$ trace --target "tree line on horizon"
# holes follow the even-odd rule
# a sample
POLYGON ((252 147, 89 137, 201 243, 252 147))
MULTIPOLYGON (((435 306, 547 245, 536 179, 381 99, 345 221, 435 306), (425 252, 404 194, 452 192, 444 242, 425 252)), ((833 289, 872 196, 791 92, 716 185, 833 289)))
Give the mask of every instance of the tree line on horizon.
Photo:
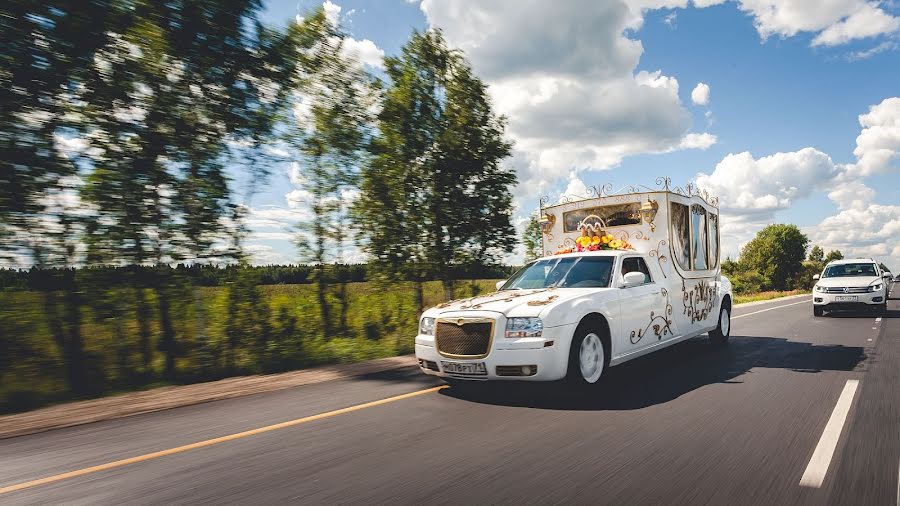
MULTIPOLYGON (((177 361, 184 353, 173 306, 204 281, 189 269, 152 267, 183 264, 233 263, 244 268, 229 272, 234 309, 260 303, 256 287, 267 274, 249 266, 244 247, 249 197, 266 185, 273 170, 289 161, 296 170, 291 174, 311 218, 297 224, 296 239, 299 255, 310 268, 302 277, 316 285, 317 331, 324 336, 339 335, 347 329, 349 280, 337 266, 351 243, 368 254, 365 277, 382 283, 413 282, 416 310, 423 309, 425 281, 440 280, 445 298, 452 295, 460 272, 488 271, 516 242, 511 221, 511 188, 516 174, 501 162, 510 155, 505 119, 494 112, 484 84, 473 72, 463 53, 447 45, 440 31, 413 32, 399 54, 384 58, 384 76, 371 75, 347 49, 347 34, 318 8, 280 29, 260 22, 261 0, 152 2, 125 0, 9 0, 0 5, 0 261, 23 259, 45 274, 25 273, 30 279, 57 284, 40 292, 69 390, 76 395, 88 393, 83 308, 105 292, 99 280, 110 274, 130 291, 128 309, 112 303, 108 317, 133 319, 136 336, 121 334, 144 350, 151 341, 164 358, 160 370, 145 358, 142 377, 178 380, 177 361)), ((229 339, 252 339, 253 327, 230 329, 229 339)), ((4 335, 0 346, 16 337, 4 335)))

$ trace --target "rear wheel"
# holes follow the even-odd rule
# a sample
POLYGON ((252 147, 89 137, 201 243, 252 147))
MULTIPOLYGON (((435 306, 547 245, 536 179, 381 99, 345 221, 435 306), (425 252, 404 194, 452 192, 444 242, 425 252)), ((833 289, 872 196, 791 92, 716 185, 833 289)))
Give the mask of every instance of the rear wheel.
POLYGON ((717 327, 709 332, 710 341, 714 344, 719 345, 726 344, 730 336, 730 304, 723 304, 720 313, 717 327))
POLYGON ((585 326, 579 326, 572 341, 567 376, 568 380, 577 385, 592 385, 597 383, 609 363, 608 350, 601 333, 585 326))
POLYGON ((823 316, 824 313, 824 309, 820 306, 815 306, 814 304, 813 309, 813 313, 815 317, 823 316))

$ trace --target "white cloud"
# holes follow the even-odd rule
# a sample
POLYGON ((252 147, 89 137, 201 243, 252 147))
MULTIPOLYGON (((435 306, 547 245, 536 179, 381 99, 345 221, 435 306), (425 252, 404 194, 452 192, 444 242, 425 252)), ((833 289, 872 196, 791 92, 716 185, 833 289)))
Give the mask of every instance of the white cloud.
POLYGON ((880 104, 871 107, 868 113, 859 116, 859 122, 863 129, 857 138, 854 153, 858 161, 852 168, 852 173, 864 176, 898 170, 898 165, 892 165, 900 159, 900 96, 884 99, 880 104))
POLYGON ((342 52, 346 56, 352 58, 371 68, 382 69, 383 67, 384 50, 376 46, 375 43, 368 39, 358 40, 349 37, 343 40, 342 52))
POLYGON ((727 0, 693 0, 693 5, 698 8, 703 8, 721 4, 727 0))
POLYGON ((892 40, 888 40, 868 49, 850 52, 844 57, 849 61, 855 61, 864 60, 883 52, 898 50, 898 46, 897 42, 892 40))
POLYGON ((845 19, 830 26, 818 34, 812 42, 813 46, 823 45, 832 46, 843 44, 856 39, 867 38, 896 31, 900 28, 900 18, 892 16, 870 3, 865 5, 845 19))
POLYGON ((791 37, 802 32, 817 33, 812 45, 838 45, 857 39, 872 37, 897 31, 900 26, 897 18, 887 13, 874 2, 867 0, 739 0, 740 8, 754 17, 754 24, 760 36, 764 39, 774 36, 791 37))
POLYGON ((895 238, 900 234, 900 205, 878 205, 870 202, 864 205, 843 209, 837 214, 827 218, 817 225, 807 231, 813 244, 821 245, 825 250, 839 249, 846 257, 879 257, 895 270, 900 263, 900 257, 895 238))
POLYGON ((661 72, 635 71, 643 50, 641 42, 626 35, 626 31, 640 25, 643 10, 651 8, 687 6, 687 0, 593 2, 588 0, 560 2, 550 9, 540 0, 514 0, 474 3, 457 0, 424 0, 420 6, 431 26, 442 28, 450 45, 464 50, 477 74, 486 80, 497 110, 509 118, 508 134, 516 142, 516 161, 521 183, 532 187, 540 182, 554 183, 566 177, 571 170, 601 170, 615 167, 624 157, 646 153, 658 153, 693 146, 692 140, 682 144, 691 127, 691 117, 678 98, 678 80, 661 72))
POLYGON ((724 210, 773 217, 775 211, 789 208, 797 199, 807 197, 817 188, 825 187, 841 171, 827 154, 812 148, 805 148, 795 152, 777 153, 756 159, 748 152, 727 155, 716 167, 711 174, 697 174, 697 185, 720 197, 720 204, 724 210))
POLYGON ((710 88, 707 84, 700 82, 696 86, 691 93, 691 98, 694 104, 701 105, 708 105, 710 98, 710 88))
POLYGON ((705 150, 709 148, 717 142, 717 138, 715 135, 708 133, 688 133, 682 140, 679 145, 679 149, 696 149, 705 150))
POLYGON ((340 17, 341 8, 342 7, 334 3, 329 0, 325 0, 322 5, 323 7, 326 19, 334 26, 338 26, 340 17))

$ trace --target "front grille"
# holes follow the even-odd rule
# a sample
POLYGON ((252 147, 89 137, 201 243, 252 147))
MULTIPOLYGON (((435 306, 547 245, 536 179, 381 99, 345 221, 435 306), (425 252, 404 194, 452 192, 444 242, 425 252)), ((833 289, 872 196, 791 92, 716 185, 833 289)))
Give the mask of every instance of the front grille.
POLYGON ((856 293, 854 294, 863 293, 868 293, 868 287, 851 287, 847 288, 843 287, 826 287, 826 293, 856 293))
POLYGON ((493 325, 492 321, 479 320, 466 322, 465 320, 443 321, 439 320, 436 325, 435 335, 438 352, 444 356, 453 357, 480 358, 487 355, 490 347, 493 325))

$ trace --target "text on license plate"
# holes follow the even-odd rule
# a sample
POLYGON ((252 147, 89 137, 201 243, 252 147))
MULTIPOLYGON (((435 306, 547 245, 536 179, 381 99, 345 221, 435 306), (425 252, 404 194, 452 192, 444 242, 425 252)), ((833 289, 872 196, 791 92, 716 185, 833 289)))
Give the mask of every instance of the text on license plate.
POLYGON ((841 302, 854 302, 858 300, 858 296, 836 296, 834 301, 841 302))
POLYGON ((460 374, 467 375, 487 375, 487 371, 484 362, 470 363, 464 363, 441 361, 442 370, 446 373, 460 374))

